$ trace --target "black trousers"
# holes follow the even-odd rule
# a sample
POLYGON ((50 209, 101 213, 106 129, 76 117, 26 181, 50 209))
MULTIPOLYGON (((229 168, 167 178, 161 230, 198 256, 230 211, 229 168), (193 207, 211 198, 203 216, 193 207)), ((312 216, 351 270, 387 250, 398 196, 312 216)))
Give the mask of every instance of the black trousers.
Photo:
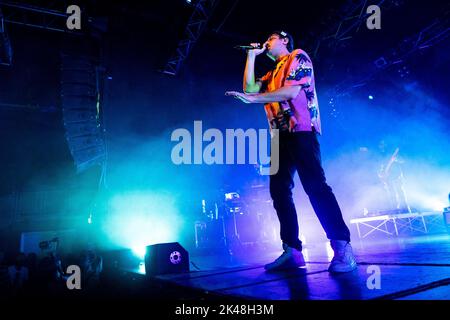
POLYGON ((331 188, 327 183, 321 162, 320 147, 317 137, 317 133, 313 131, 311 132, 297 132, 293 133, 281 132, 279 142, 279 169, 277 173, 270 176, 270 193, 273 200, 273 204, 279 218, 281 240, 289 246, 301 250, 303 245, 299 239, 299 227, 297 217, 296 209, 293 201, 292 192, 294 185, 294 175, 297 171, 304 189, 321 224, 329 240, 341 240, 350 241, 350 232, 343 219, 341 211, 331 188))

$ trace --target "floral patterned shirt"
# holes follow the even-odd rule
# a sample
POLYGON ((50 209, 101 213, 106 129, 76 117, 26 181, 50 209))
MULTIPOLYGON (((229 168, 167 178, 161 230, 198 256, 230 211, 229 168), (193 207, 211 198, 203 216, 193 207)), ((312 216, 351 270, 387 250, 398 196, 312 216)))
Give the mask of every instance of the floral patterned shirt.
POLYGON ((288 128, 286 117, 283 112, 290 109, 297 121, 297 126, 295 131, 312 131, 312 127, 321 135, 321 128, 319 108, 315 85, 313 66, 311 60, 305 51, 297 49, 289 54, 279 58, 276 67, 257 80, 262 82, 262 92, 271 92, 285 86, 301 86, 300 92, 294 99, 281 102, 265 103, 265 110, 271 129, 279 129, 287 132, 288 128))

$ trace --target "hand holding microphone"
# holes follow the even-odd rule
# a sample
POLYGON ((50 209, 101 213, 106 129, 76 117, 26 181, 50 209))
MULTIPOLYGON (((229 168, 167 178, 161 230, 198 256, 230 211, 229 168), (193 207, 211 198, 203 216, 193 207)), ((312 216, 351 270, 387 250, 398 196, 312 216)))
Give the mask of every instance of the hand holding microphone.
POLYGON ((247 50, 248 55, 253 56, 257 56, 266 51, 267 47, 267 43, 263 43, 262 47, 260 43, 252 43, 249 45, 241 46, 237 46, 234 48, 239 49, 247 50))

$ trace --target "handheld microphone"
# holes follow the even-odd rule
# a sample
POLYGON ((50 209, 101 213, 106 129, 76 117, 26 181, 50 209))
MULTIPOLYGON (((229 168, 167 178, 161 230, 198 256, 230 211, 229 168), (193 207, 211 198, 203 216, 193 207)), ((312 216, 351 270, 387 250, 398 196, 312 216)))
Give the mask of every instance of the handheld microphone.
POLYGON ((234 47, 235 49, 246 50, 261 49, 263 48, 262 45, 259 45, 256 47, 249 45, 238 45, 234 47))

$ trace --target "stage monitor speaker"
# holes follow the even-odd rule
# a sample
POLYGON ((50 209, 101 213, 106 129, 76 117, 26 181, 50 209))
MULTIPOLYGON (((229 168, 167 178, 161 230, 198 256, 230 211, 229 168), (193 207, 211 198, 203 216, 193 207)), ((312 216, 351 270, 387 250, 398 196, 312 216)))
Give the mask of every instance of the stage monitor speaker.
POLYGON ((172 243, 164 243, 147 246, 146 250, 145 261, 146 275, 152 276, 171 273, 180 273, 189 272, 189 253, 177 242, 172 243))

